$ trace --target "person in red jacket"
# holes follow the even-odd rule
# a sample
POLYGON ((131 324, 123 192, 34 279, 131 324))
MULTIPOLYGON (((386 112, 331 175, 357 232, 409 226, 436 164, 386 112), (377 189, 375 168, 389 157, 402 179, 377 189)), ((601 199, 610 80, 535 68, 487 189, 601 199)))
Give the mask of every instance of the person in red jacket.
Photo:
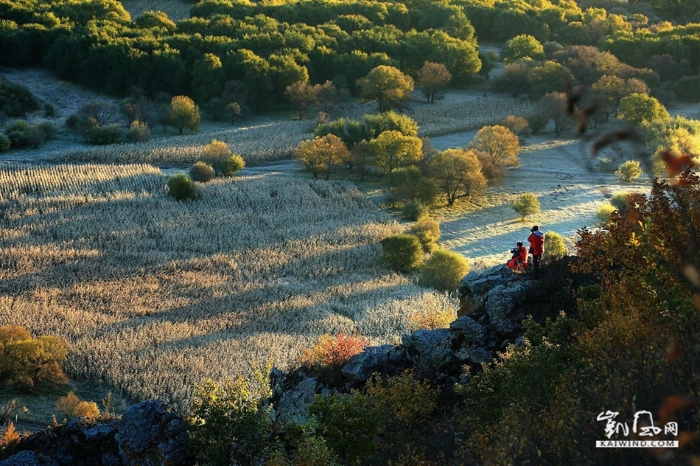
POLYGON ((539 263, 541 259, 544 249, 544 242, 545 238, 543 233, 539 231, 539 227, 534 225, 531 230, 531 234, 527 239, 530 244, 530 252, 533 257, 534 279, 539 279, 539 263))
POLYGON ((508 261, 507 266, 512 269, 521 270, 525 269, 527 266, 527 249, 524 247, 522 242, 517 242, 516 247, 511 252, 513 253, 512 258, 508 261))

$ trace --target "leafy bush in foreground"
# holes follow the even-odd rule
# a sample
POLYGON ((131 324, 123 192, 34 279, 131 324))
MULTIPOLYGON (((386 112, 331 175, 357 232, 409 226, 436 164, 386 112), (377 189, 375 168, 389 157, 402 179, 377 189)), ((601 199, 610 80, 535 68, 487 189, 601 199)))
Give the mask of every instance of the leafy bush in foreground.
POLYGON ((563 238, 560 234, 552 231, 550 231, 545 233, 545 244, 542 258, 542 262, 546 264, 550 263, 565 256, 568 252, 563 238))

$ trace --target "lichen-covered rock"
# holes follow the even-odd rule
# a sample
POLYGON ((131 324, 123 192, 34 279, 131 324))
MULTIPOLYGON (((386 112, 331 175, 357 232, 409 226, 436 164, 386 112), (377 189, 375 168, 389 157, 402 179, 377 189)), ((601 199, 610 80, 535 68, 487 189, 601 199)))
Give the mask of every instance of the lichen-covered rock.
POLYGON ((389 362, 389 353, 394 349, 393 345, 384 345, 375 347, 369 347, 360 353, 351 357, 343 367, 341 371, 346 378, 353 382, 363 382, 369 379, 372 373, 384 371, 389 362))
POLYGON ((450 330, 458 334, 460 338, 458 339, 464 342, 464 344, 481 343, 483 342, 486 334, 485 326, 468 316, 461 316, 450 324, 450 330))
POLYGON ((124 414, 118 426, 117 442, 121 459, 126 466, 186 466, 194 464, 192 453, 190 447, 186 425, 180 414, 171 405, 159 400, 152 400, 138 403, 130 407, 124 414))
POLYGON ((282 393, 279 401, 276 407, 277 421, 283 425, 289 422, 294 422, 301 425, 305 424, 308 419, 307 407, 314 401, 314 397, 318 386, 316 379, 312 378, 305 378, 292 390, 287 390, 282 393))
POLYGON ((447 329, 437 329, 433 330, 419 330, 409 335, 404 335, 402 339, 402 343, 417 372, 424 376, 431 376, 440 372, 444 371, 454 365, 458 360, 452 349, 452 332, 447 329))

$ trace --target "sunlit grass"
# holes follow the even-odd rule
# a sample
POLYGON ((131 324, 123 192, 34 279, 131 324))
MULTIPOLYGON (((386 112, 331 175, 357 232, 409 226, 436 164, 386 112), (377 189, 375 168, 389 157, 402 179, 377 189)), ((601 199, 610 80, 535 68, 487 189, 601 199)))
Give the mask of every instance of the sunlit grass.
POLYGON ((185 407, 195 384, 208 377, 219 380, 249 371, 248 361, 266 362, 270 357, 282 370, 294 364, 303 348, 312 345, 319 335, 357 332, 377 344, 396 342, 406 330, 410 313, 429 304, 447 309, 458 307, 454 299, 416 286, 410 278, 391 273, 379 265, 379 240, 402 229, 350 183, 318 181, 271 175, 220 179, 200 185, 200 198, 192 202, 174 202, 163 189, 168 178, 152 166, 74 165, 33 168, 0 164, 0 206, 3 216, 0 280, 0 324, 23 325, 36 334, 56 334, 70 341, 68 372, 73 378, 101 380, 136 399, 163 398, 185 407))

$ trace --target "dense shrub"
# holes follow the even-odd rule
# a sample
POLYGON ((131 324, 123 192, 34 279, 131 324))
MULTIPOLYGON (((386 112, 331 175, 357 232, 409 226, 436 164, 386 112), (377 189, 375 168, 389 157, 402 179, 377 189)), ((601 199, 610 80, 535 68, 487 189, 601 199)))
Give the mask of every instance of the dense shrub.
POLYGON ((69 420, 75 417, 81 417, 96 418, 100 416, 100 411, 95 402, 82 401, 72 390, 66 396, 59 398, 56 404, 56 409, 65 415, 69 420))
POLYGON ((57 135, 58 130, 54 124, 50 122, 43 122, 38 124, 38 128, 42 131, 45 138, 47 140, 53 139, 57 135))
POLYGON ((524 221, 527 216, 534 215, 540 213, 540 206, 539 201, 537 197, 534 193, 525 193, 517 198, 512 205, 513 210, 521 217, 521 221, 524 221))
POLYGON ((439 249, 433 252, 430 258, 423 263, 420 268, 420 279, 419 283, 424 286, 431 287, 443 291, 454 292, 457 288, 460 281, 469 271, 469 266, 465 258, 456 252, 439 249))
POLYGON ((405 273, 415 270, 423 261, 423 248, 418 238, 413 235, 399 234, 390 236, 381 241, 382 251, 381 260, 395 271, 405 273))
POLYGON ((532 134, 537 135, 541 133, 545 128, 548 122, 548 118, 538 113, 532 116, 528 120, 528 125, 532 134))
POLYGON ((601 205, 598 210, 596 216, 601 225, 605 225, 609 222, 611 215, 616 209, 614 206, 608 203, 601 205))
POLYGON ((12 145, 11 141, 8 136, 7 137, 4 133, 0 133, 0 152, 4 152, 9 151, 12 145))
POLYGON ((5 384, 10 385, 22 390, 31 391, 40 383, 44 383, 53 385, 66 383, 67 379, 59 363, 66 360, 68 348, 66 342, 58 337, 44 336, 34 339, 26 329, 16 326, 5 326, 0 328, 0 380, 5 384))
POLYGON ((29 90, 24 86, 8 82, 4 80, 0 79, 0 111, 11 117, 22 117, 28 113, 39 109, 39 102, 29 90))
POLYGON ((369 341, 360 335, 354 334, 348 335, 344 332, 340 332, 334 336, 326 334, 320 336, 314 346, 304 351, 300 358, 300 364, 310 367, 317 366, 339 366, 345 363, 351 357, 360 352, 369 345, 369 341))
POLYGON ((326 396, 317 395, 314 401, 308 408, 309 415, 318 423, 317 431, 336 454, 341 458, 342 464, 367 464, 375 457, 377 449, 375 440, 382 431, 379 412, 375 409, 373 400, 362 394, 356 392, 352 394, 338 393, 326 396))
POLYGON ((168 194, 178 201, 194 198, 197 192, 197 188, 194 182, 184 173, 180 173, 172 176, 167 182, 168 194))
POLYGON ((626 192, 615 192, 610 200, 610 204, 615 207, 618 211, 622 211, 627 205, 630 194, 626 192))
POLYGON ((625 182, 630 182, 637 178, 643 174, 643 170, 641 169, 640 162, 635 160, 628 160, 620 165, 615 173, 625 182))
POLYGON ((95 126, 88 130, 86 134, 86 142, 97 145, 106 145, 118 142, 122 134, 121 128, 115 124, 102 126, 95 126))
POLYGON ((136 120, 131 123, 127 136, 127 139, 132 142, 147 142, 150 138, 151 132, 149 127, 147 123, 136 120))
POLYGON ((212 166, 202 161, 197 161, 189 170, 189 174, 192 180, 200 182, 205 182, 209 181, 214 178, 214 171, 212 166))
POLYGON ((233 176, 236 173, 245 167, 245 162, 241 155, 233 154, 227 157, 218 159, 213 161, 212 166, 214 168, 215 172, 227 177, 233 176))
POLYGON ((416 221, 429 214, 429 210, 426 206, 419 202, 414 201, 405 205, 402 211, 402 218, 406 220, 416 221))
POLYGON ((434 182, 428 178, 415 166, 393 169, 389 174, 387 183, 391 194, 390 199, 393 205, 397 202, 418 202, 427 205, 433 204, 438 194, 438 190, 434 182))
POLYGON ((545 234, 545 245, 542 260, 543 264, 548 264, 567 255, 568 252, 563 237, 558 233, 550 231, 545 234))
POLYGON ((227 466, 231 464, 258 464, 267 446, 267 432, 270 426, 271 420, 265 400, 271 395, 269 387, 270 364, 263 368, 253 367, 252 379, 245 379, 240 376, 233 381, 229 380, 221 384, 208 380, 196 387, 195 396, 188 419, 190 440, 198 460, 198 464, 206 464, 220 466, 227 466))
POLYGON ((7 124, 4 129, 4 132, 11 142, 11 147, 16 149, 26 147, 30 144, 29 135, 28 136, 30 126, 25 120, 16 120, 7 124))
POLYGON ((439 224, 437 221, 429 217, 423 217, 418 219, 418 221, 408 229, 408 233, 416 236, 419 240, 423 248, 423 251, 427 253, 432 252, 437 246, 436 244, 441 236, 439 224))

